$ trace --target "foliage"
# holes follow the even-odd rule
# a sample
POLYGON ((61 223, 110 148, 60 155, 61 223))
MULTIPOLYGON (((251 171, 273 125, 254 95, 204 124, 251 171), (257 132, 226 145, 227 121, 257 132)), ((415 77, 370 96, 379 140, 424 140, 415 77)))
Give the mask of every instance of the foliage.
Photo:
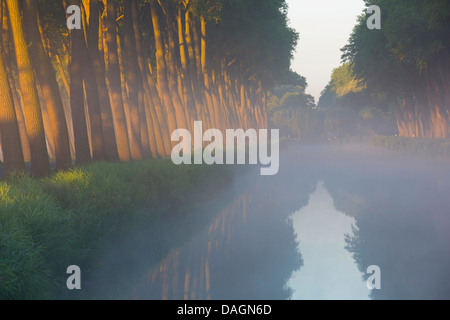
POLYGON ((64 6, 62 1, 44 0, 39 0, 39 17, 43 32, 45 36, 44 40, 48 42, 47 44, 49 49, 50 49, 55 53, 61 53, 65 50, 64 47, 65 45, 66 49, 69 45, 69 40, 65 17, 65 13, 64 6))
POLYGON ((331 108, 335 107, 340 108, 350 108, 358 112, 365 108, 378 108, 386 111, 390 111, 390 105, 385 95, 376 93, 372 90, 368 88, 364 80, 357 77, 357 76, 354 72, 353 67, 350 63, 346 63, 333 70, 329 84, 326 87, 322 92, 318 103, 318 107, 323 108, 331 108))
MULTIPOLYGON (((331 137, 343 137, 357 135, 390 134, 394 134, 395 132, 392 114, 383 111, 378 108, 370 106, 359 105, 353 94, 361 94, 350 92, 340 97, 330 89, 329 92, 333 93, 331 104, 327 107, 323 107, 325 94, 323 94, 319 103, 319 109, 315 106, 313 97, 305 94, 304 87, 284 85, 274 88, 268 100, 268 110, 269 120, 271 127, 280 128, 282 136, 288 136, 305 141, 326 141, 331 137), (351 102, 359 107, 352 107, 351 102)), ((348 84, 342 82, 343 87, 348 87, 348 84)), ((335 83, 331 81, 329 88, 335 83)))
POLYGON ((349 63, 346 63, 337 68, 333 70, 331 77, 331 82, 332 90, 340 97, 341 97, 350 93, 355 93, 363 91, 366 87, 363 80, 357 79, 354 73, 353 68, 349 63))
POLYGON ((382 13, 382 28, 378 30, 369 30, 366 25, 366 15, 361 16, 349 40, 349 44, 343 48, 343 60, 352 64, 356 77, 365 80, 370 91, 386 96, 387 104, 396 107, 400 134, 404 136, 416 136, 439 137, 444 138, 448 136, 448 109, 450 45, 449 37, 450 31, 450 2, 443 0, 426 1, 422 0, 401 0, 397 1, 381 0, 366 1, 366 5, 378 5, 382 13), (437 117, 439 121, 432 120, 437 117))
POLYGON ((212 47, 211 51, 212 55, 223 55, 238 58, 249 70, 250 77, 255 74, 266 85, 271 85, 275 82, 291 76, 290 63, 299 38, 298 34, 288 26, 287 5, 285 0, 228 0, 223 2, 221 17, 217 25, 212 25, 208 40, 212 47))

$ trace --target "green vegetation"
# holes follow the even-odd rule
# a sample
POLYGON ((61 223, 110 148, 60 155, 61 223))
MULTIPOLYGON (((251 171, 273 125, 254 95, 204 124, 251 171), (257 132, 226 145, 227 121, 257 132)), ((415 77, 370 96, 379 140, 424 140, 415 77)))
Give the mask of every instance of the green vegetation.
POLYGON ((365 80, 360 78, 355 74, 353 65, 349 63, 345 63, 333 70, 330 81, 322 92, 318 103, 318 107, 326 109, 333 108, 348 108, 357 112, 365 108, 375 108, 382 112, 388 113, 391 111, 390 106, 391 101, 389 101, 385 95, 380 95, 367 86, 365 80))
POLYGON ((417 0, 366 0, 366 6, 376 5, 380 7, 382 14, 382 28, 378 30, 369 30, 366 25, 367 15, 361 15, 349 40, 349 44, 343 49, 343 60, 350 63, 357 78, 365 81, 370 92, 375 92, 379 95, 383 95, 389 103, 384 106, 394 111, 400 136, 412 137, 449 138, 449 112, 450 100, 449 90, 450 42, 448 36, 450 32, 449 14, 450 10, 450 2, 446 0, 435 0, 431 1, 417 0))
POLYGON ((193 131, 194 121, 202 121, 204 130, 238 128, 267 128, 266 96, 269 90, 277 83, 293 80, 298 77, 290 72, 290 63, 298 41, 298 33, 289 27, 286 0, 102 0, 72 0, 68 1, 38 0, 7 0, 0 7, 0 20, 2 27, 0 34, 0 120, 0 147, 3 157, 5 177, 16 172, 26 172, 25 162, 32 162, 32 176, 41 178, 50 174, 49 160, 55 163, 58 170, 70 169, 74 160, 77 165, 99 161, 124 162, 171 156, 171 135, 178 127, 193 131), (67 22, 78 21, 81 28, 67 28, 67 22), (80 10, 66 12, 69 6, 79 6, 80 10))
MULTIPOLYGON (((282 136, 288 136, 306 142, 323 142, 332 137, 362 136, 378 134, 390 135, 396 133, 393 116, 391 113, 385 112, 375 105, 365 104, 363 99, 356 100, 356 96, 363 94, 356 80, 344 72, 335 71, 336 75, 330 83, 329 87, 340 92, 346 92, 341 98, 334 91, 330 91, 334 96, 330 104, 326 104, 322 98, 316 108, 313 97, 305 93, 306 82, 300 85, 289 85, 279 86, 274 89, 268 100, 268 113, 269 125, 274 128, 280 128, 282 136), (338 77, 337 73, 346 74, 346 80, 338 77), (350 89, 352 85, 356 88, 350 89)), ((327 92, 322 97, 329 96, 327 92)))
POLYGON ((306 84, 306 80, 303 79, 303 83, 299 83, 296 85, 284 85, 276 87, 269 96, 267 108, 268 112, 269 126, 280 129, 282 136, 300 137, 302 138, 314 136, 314 132, 317 128, 317 119, 315 119, 312 111, 315 106, 313 97, 305 93, 306 84))
POLYGON ((217 189, 217 181, 226 181, 224 171, 215 167, 193 166, 174 166, 171 162, 162 160, 149 160, 124 164, 100 162, 80 168, 58 173, 45 179, 37 180, 25 176, 15 177, 0 183, 0 299, 44 299, 54 297, 61 288, 65 287, 65 273, 67 266, 75 263, 88 273, 94 267, 92 263, 103 240, 112 235, 131 223, 154 223, 169 212, 184 210, 196 200, 195 194, 205 194, 217 189))
POLYGON ((355 141, 364 143, 397 151, 404 154, 442 157, 449 159, 450 157, 450 139, 415 138, 388 136, 375 136, 371 137, 353 138, 352 141, 355 142, 355 141))

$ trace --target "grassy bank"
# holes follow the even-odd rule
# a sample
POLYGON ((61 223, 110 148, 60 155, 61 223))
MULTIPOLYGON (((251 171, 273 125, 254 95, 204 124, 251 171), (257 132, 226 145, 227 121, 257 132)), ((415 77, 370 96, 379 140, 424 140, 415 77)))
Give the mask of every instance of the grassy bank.
POLYGON ((390 136, 368 136, 364 137, 352 137, 344 140, 344 143, 362 143, 384 148, 399 152, 404 154, 415 155, 430 156, 446 158, 450 158, 450 139, 417 138, 400 137, 390 136))
POLYGON ((140 221, 157 221, 170 212, 182 210, 194 202, 197 195, 208 196, 208 192, 218 189, 217 182, 225 180, 225 169, 203 166, 174 166, 170 161, 159 160, 125 163, 98 163, 65 172, 59 172, 48 178, 40 180, 35 180, 28 177, 16 177, 9 180, 0 182, 0 299, 42 299, 54 297, 60 290, 65 288, 66 278, 66 269, 69 265, 78 264, 86 273, 96 266, 91 265, 103 240, 128 224, 140 221))

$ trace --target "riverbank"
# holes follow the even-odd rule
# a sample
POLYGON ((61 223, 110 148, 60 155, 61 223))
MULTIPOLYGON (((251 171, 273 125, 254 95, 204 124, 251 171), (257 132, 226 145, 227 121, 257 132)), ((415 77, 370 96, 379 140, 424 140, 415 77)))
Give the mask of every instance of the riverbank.
POLYGON ((66 290, 67 267, 76 263, 86 275, 95 270, 94 261, 99 249, 110 236, 119 232, 129 225, 139 223, 156 223, 171 212, 184 212, 197 201, 214 193, 229 181, 226 167, 202 166, 176 166, 166 160, 149 160, 130 163, 98 163, 64 172, 59 172, 46 179, 37 180, 23 176, 0 182, 0 299, 50 299, 59 295, 60 290, 66 290))
POLYGON ((344 140, 344 143, 362 143, 395 151, 403 154, 412 155, 428 156, 444 158, 450 159, 450 139, 419 138, 415 138, 392 136, 367 136, 365 137, 352 137, 344 140))

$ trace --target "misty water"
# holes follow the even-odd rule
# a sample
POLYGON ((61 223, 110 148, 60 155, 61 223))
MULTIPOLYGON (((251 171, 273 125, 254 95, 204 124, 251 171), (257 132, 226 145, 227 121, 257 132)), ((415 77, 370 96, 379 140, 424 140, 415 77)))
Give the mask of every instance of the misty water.
POLYGON ((450 253, 447 246, 450 241, 450 168, 448 160, 397 155, 381 149, 357 146, 304 146, 292 143, 282 146, 280 153, 280 172, 275 176, 259 176, 259 166, 241 170, 231 178, 231 184, 212 197, 199 202, 189 212, 167 218, 164 223, 134 228, 105 247, 95 273, 83 291, 91 298, 154 299, 419 299, 450 299, 450 253), (381 273, 381 289, 368 290, 366 269, 372 265, 380 266, 381 273))

